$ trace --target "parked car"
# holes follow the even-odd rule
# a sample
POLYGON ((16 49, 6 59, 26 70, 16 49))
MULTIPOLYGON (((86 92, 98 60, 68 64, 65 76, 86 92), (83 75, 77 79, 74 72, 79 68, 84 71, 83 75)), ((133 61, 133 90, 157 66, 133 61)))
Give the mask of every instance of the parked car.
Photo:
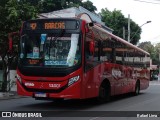
POLYGON ((158 75, 153 74, 151 77, 151 80, 158 80, 158 75))

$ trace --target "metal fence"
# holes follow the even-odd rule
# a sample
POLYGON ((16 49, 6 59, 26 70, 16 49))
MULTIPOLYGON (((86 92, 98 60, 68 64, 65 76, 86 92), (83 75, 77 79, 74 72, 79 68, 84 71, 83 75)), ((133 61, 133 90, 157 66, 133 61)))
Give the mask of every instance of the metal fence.
MULTIPOLYGON (((7 87, 7 91, 10 91, 11 89, 15 84, 15 79, 16 71, 14 70, 12 70, 8 73, 10 73, 8 76, 7 87)), ((0 90, 2 90, 2 86, 3 76, 3 70, 0 70, 0 90)))

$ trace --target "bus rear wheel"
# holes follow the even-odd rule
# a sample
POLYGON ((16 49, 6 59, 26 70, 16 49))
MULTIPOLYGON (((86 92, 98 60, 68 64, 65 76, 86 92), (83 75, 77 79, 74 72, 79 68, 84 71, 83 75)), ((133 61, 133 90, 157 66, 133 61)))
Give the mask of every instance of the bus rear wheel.
POLYGON ((135 90, 133 94, 136 96, 140 93, 140 83, 141 82, 137 81, 135 86, 135 90))

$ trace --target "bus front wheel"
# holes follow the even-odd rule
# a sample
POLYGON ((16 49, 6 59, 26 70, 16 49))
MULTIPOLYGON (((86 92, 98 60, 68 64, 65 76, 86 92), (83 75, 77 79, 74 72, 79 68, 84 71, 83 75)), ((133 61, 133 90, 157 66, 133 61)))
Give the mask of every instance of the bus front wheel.
POLYGON ((102 83, 99 89, 99 94, 97 98, 98 102, 101 103, 108 102, 110 99, 110 85, 107 83, 102 83))

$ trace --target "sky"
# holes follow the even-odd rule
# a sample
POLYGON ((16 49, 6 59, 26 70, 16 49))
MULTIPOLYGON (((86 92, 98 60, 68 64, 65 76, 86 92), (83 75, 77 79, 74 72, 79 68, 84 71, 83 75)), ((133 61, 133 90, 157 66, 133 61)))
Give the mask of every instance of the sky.
POLYGON ((130 14, 130 18, 136 23, 140 26, 141 26, 142 31, 141 36, 140 42, 150 41, 154 46, 156 43, 160 43, 160 13, 159 15, 160 9, 160 0, 89 0, 94 3, 92 4, 98 9, 97 12, 100 12, 102 8, 106 8, 111 11, 115 10, 113 9, 120 10, 121 10, 122 13, 127 19, 128 15, 129 14, 130 14), (144 25, 142 25, 148 21, 151 21, 151 23, 149 23, 144 25), (139 2, 141 1, 146 1, 144 2, 139 2), (153 4, 153 3, 157 3, 158 4, 153 4))

